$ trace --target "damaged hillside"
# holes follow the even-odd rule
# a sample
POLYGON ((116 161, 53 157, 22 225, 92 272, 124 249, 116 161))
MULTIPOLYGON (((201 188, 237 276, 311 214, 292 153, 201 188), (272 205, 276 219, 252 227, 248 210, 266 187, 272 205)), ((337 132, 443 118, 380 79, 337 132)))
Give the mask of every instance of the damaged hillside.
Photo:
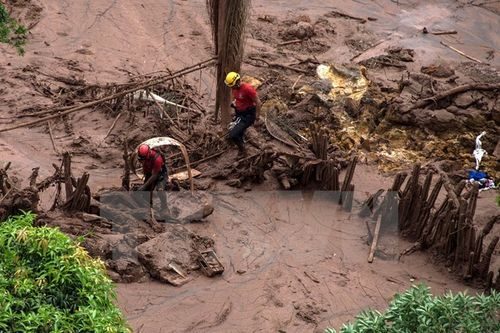
MULTIPOLYGON (((470 293, 500 291, 498 183, 500 179, 500 80, 497 39, 489 46, 476 47, 479 32, 455 22, 445 4, 387 3, 365 7, 354 1, 325 7, 318 1, 293 3, 285 12, 280 5, 255 0, 241 6, 229 1, 195 1, 199 9, 187 4, 149 0, 140 5, 96 3, 67 5, 62 1, 27 0, 6 2, 7 11, 29 29, 24 58, 9 46, 1 46, 0 69, 0 222, 28 211, 36 213, 35 226, 56 227, 81 243, 91 257, 102 259, 110 278, 118 284, 118 304, 135 332, 155 332, 167 327, 172 331, 322 331, 328 327, 338 327, 366 308, 385 309, 393 294, 420 282, 430 285, 435 293, 468 289, 470 293), (229 136, 232 97, 223 80, 230 70, 241 73, 241 81, 254 87, 262 103, 260 117, 245 133, 246 154, 241 155, 229 136), (165 190, 150 193, 141 189, 147 177, 137 149, 146 143, 165 158, 169 178, 165 190), (86 13, 80 21, 71 23, 75 12, 86 13), (162 207, 162 195, 166 195, 168 211, 162 207), (110 31, 114 38, 103 37, 100 31, 110 31), (135 19, 138 11, 148 20, 135 19), (129 24, 137 31, 122 30, 129 24)), ((488 4, 473 6, 464 1, 449 1, 460 14, 482 17, 485 23, 497 21, 500 9, 488 4)), ((479 43, 491 40, 487 34, 479 43)))

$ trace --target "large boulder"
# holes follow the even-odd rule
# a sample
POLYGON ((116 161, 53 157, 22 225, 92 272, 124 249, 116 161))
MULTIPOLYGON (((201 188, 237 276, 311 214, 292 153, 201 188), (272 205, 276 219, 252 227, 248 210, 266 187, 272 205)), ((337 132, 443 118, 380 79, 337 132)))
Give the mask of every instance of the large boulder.
POLYGON ((193 233, 181 225, 171 224, 167 224, 165 232, 152 239, 147 242, 140 245, 136 248, 139 260, 149 272, 153 278, 176 285, 180 285, 189 281, 188 275, 190 270, 198 269, 196 249, 203 249, 213 246, 213 241, 208 238, 201 237, 193 233))
POLYGON ((199 221, 208 216, 214 211, 213 198, 210 194, 203 192, 196 192, 192 193, 187 191, 182 191, 180 192, 167 192, 167 199, 168 205, 170 212, 170 216, 181 223, 187 223, 199 221))

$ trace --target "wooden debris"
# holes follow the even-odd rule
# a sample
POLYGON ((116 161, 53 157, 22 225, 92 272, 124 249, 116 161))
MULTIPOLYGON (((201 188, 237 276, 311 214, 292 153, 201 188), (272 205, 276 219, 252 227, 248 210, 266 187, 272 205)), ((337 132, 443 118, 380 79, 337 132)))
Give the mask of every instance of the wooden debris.
MULTIPOLYGON (((367 21, 367 19, 362 18, 353 16, 336 10, 332 10, 334 11, 330 11, 326 16, 331 17, 340 16, 338 17, 343 17, 348 19, 352 19, 358 21, 362 24, 366 23, 367 21)), ((376 20, 376 18, 369 17, 371 18, 368 19, 372 21, 376 20)))
POLYGON ((486 91, 493 90, 500 90, 500 83, 485 84, 479 83, 475 83, 473 84, 467 84, 459 86, 437 94, 431 97, 427 98, 421 100, 410 108, 409 110, 418 109, 425 107, 432 103, 436 104, 439 101, 445 98, 453 96, 457 94, 472 90, 486 91))
POLYGON ((369 253, 368 258, 368 262, 371 263, 373 262, 374 256, 378 242, 379 237, 382 218, 381 218, 379 219, 378 219, 376 224, 372 242, 369 253))
POLYGON ((442 35, 457 34, 457 31, 456 30, 452 30, 450 31, 435 31, 431 32, 431 34, 436 35, 442 35))
POLYGON ((68 202, 73 192, 73 185, 71 181, 71 157, 68 151, 63 154, 63 162, 64 176, 65 188, 66 198, 66 202, 68 202))
POLYGON ((459 50, 454 47, 447 44, 445 42, 441 41, 440 43, 444 46, 467 58, 474 61, 478 63, 482 63, 482 61, 478 59, 468 55, 462 51, 459 50))
POLYGON ((379 189, 375 194, 370 195, 368 199, 362 204, 360 211, 358 215, 361 217, 366 217, 372 215, 373 212, 375 207, 378 206, 378 202, 379 198, 382 194, 384 191, 383 189, 379 189))
POLYGON ((55 113, 55 114, 36 120, 23 123, 7 127, 0 129, 0 133, 10 131, 18 128, 27 127, 48 121, 55 118, 73 113, 77 111, 92 107, 103 103, 109 101, 118 99, 135 92, 139 90, 145 89, 190 73, 206 67, 212 66, 215 60, 211 59, 182 70, 173 75, 157 77, 140 83, 135 86, 99 99, 93 101, 69 108, 67 108, 63 111, 57 111, 51 110, 50 113, 55 113))
POLYGON ((294 39, 296 40, 292 40, 284 42, 277 44, 278 47, 283 46, 289 45, 292 44, 300 43, 304 41, 303 39, 294 39))
POLYGON ((51 120, 47 121, 48 128, 49 134, 51 140, 52 146, 56 155, 59 155, 59 152, 56 146, 53 136, 51 124, 51 120))
POLYGON ((264 63, 269 67, 281 68, 286 69, 292 70, 301 73, 306 74, 310 74, 310 72, 302 69, 297 68, 283 64, 270 62, 264 59, 258 57, 252 56, 248 58, 257 61, 259 61, 264 63))
POLYGON ((124 168, 124 172, 122 178, 122 187, 127 191, 131 190, 130 189, 130 167, 129 160, 130 160, 128 152, 128 140, 125 140, 123 146, 123 152, 124 168))
MULTIPOLYGON (((413 171, 402 193, 398 191, 402 181, 399 174, 395 177, 391 193, 396 194, 389 201, 397 202, 400 210, 399 230, 402 235, 415 241, 413 245, 402 252, 399 256, 408 255, 419 250, 433 248, 442 256, 453 263, 455 271, 461 275, 465 280, 476 279, 486 281, 494 287, 493 279, 489 272, 491 258, 500 239, 499 235, 495 237, 483 253, 483 241, 495 224, 500 222, 500 214, 491 218, 479 234, 473 224, 473 219, 476 208, 478 189, 476 185, 469 193, 462 194, 465 183, 461 182, 456 185, 452 185, 447 175, 436 164, 430 168, 438 172, 439 178, 432 189, 432 174, 427 174, 422 184, 420 178, 420 165, 414 165, 413 171), (436 210, 436 201, 442 188, 446 190, 446 197, 436 210)), ((363 206, 362 214, 372 215, 372 219, 379 224, 391 219, 391 210, 386 202, 387 194, 381 205, 373 212, 363 206)), ((372 260, 378 238, 375 230, 368 260, 372 260)), ((379 191, 372 196, 378 195, 379 191)))

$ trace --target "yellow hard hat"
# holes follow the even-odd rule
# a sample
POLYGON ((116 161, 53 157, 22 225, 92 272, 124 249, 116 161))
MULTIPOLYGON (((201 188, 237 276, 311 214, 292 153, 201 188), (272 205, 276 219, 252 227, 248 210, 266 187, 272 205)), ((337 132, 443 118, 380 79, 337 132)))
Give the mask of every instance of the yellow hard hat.
POLYGON ((240 78, 240 75, 236 72, 229 72, 226 77, 224 83, 229 87, 233 87, 240 78))

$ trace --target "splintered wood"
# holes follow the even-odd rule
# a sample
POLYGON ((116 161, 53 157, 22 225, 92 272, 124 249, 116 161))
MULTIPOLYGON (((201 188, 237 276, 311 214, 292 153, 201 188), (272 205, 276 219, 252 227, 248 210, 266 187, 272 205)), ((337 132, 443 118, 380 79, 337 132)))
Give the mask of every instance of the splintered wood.
POLYGON ((377 208, 373 209, 373 202, 381 195, 380 191, 369 198, 361 212, 363 216, 372 215, 373 219, 377 219, 377 228, 370 253, 369 260, 373 260, 373 253, 376 247, 377 233, 380 224, 388 223, 390 219, 395 217, 388 208, 389 200, 397 210, 398 214, 397 218, 400 235, 415 242, 414 245, 402 252, 401 255, 407 255, 417 250, 434 249, 444 257, 457 273, 467 280, 475 279, 488 282, 493 289, 499 286, 493 282, 493 274, 490 270, 491 258, 499 241, 499 237, 495 236, 484 251, 484 240, 496 224, 500 223, 500 215, 493 216, 480 232, 474 225, 473 219, 476 208, 479 189, 476 184, 464 194, 465 182, 461 182, 456 185, 452 184, 445 173, 438 166, 431 166, 422 182, 421 176, 421 168, 419 164, 415 165, 403 191, 399 190, 406 176, 402 173, 396 176, 393 187, 386 193, 383 203, 377 208), (440 204, 436 205, 437 197, 444 187, 446 196, 440 204), (437 174, 439 178, 434 183, 432 188, 433 178, 437 174))
POLYGON ((66 211, 71 212, 75 212, 79 211, 84 212, 90 212, 91 192, 89 186, 87 185, 89 178, 89 174, 85 171, 80 178, 76 179, 72 176, 71 165, 71 155, 66 151, 63 155, 64 178, 66 193, 66 200, 62 207, 66 211))

